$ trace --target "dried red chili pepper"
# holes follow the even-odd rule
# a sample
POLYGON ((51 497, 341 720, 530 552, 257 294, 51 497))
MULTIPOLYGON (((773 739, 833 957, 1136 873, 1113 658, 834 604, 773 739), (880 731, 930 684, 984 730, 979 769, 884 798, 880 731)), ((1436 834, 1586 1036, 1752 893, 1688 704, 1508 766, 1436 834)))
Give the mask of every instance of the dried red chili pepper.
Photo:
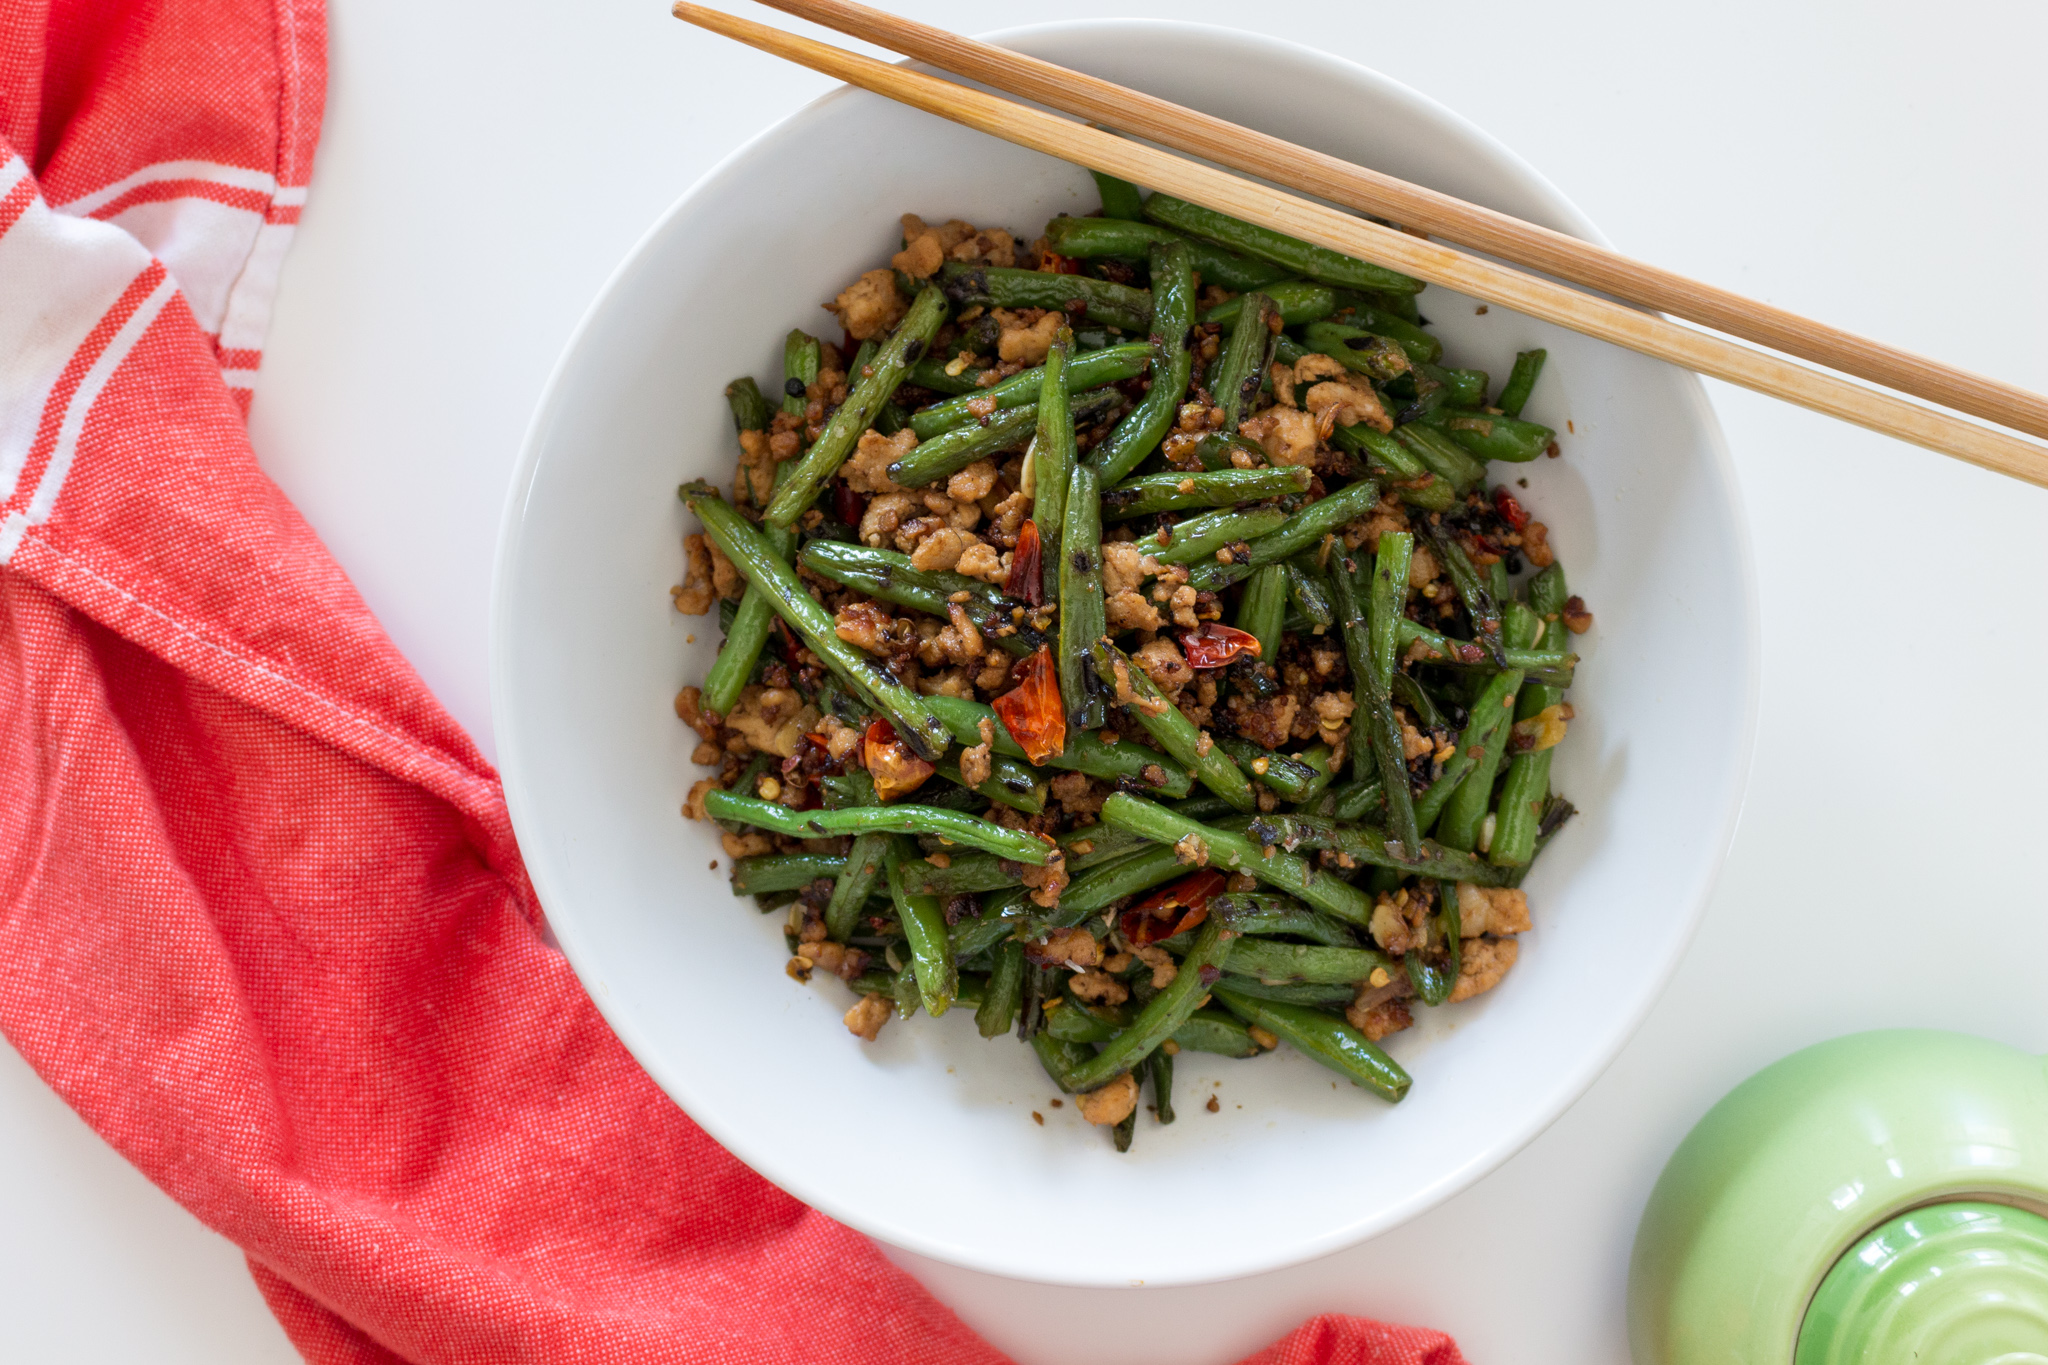
POLYGON ((1040 254, 1038 271, 1046 273, 1077 275, 1081 272, 1079 261, 1044 249, 1040 254))
POLYGON ((1206 868, 1164 888, 1120 915, 1119 926, 1125 939, 1134 946, 1141 947, 1167 939, 1198 926, 1206 920, 1209 901, 1225 887, 1227 879, 1221 872, 1206 868))
POLYGON ((876 718, 863 735, 863 762, 872 779, 878 799, 888 801, 914 791, 936 771, 934 765, 915 754, 898 737, 889 720, 876 718))
POLYGON ((853 490, 842 480, 835 480, 832 486, 834 515, 841 522, 850 526, 858 527, 867 507, 868 499, 863 495, 853 490))
POLYGON ((1050 646, 1044 646, 1015 665, 1012 674, 1018 685, 995 699, 991 706, 1033 765, 1063 750, 1066 736, 1066 721, 1050 646))
POLYGON ((1005 579, 1004 592, 1010 596, 1022 598, 1033 606, 1043 605, 1042 539, 1034 521, 1026 520, 1020 528, 1011 564, 1005 579))
POLYGON ((1505 486, 1495 488, 1493 498, 1495 507, 1501 518, 1513 529, 1519 531, 1529 522, 1529 516, 1505 486))
POLYGON ((1256 636, 1236 628, 1211 622, 1180 636, 1184 657, 1191 668, 1210 669, 1222 667, 1241 655, 1260 657, 1261 648, 1256 636))

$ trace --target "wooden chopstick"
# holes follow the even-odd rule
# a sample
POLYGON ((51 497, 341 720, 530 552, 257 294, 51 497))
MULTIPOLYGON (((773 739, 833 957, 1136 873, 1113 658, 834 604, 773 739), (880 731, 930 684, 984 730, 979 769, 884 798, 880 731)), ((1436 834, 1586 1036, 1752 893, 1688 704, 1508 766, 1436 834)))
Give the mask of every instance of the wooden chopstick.
POLYGON ((1388 266, 1447 288, 2047 488, 2048 450, 1684 325, 1514 270, 1034 108, 680 0, 672 9, 679 18, 894 100, 1060 159, 1132 181, 1328 248, 1388 266))
POLYGON ((1533 269, 2032 435, 2048 439, 2048 397, 1916 355, 1624 256, 1617 252, 1109 82, 848 0, 760 0, 763 4, 926 62, 971 80, 1330 201, 1380 216, 1533 269))

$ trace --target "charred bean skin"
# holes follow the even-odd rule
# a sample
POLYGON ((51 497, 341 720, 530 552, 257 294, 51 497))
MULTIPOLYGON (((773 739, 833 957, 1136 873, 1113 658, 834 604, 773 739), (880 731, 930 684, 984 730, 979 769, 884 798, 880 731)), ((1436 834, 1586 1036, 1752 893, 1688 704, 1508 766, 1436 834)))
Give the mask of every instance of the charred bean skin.
POLYGON ((1393 270, 1373 264, 1157 192, 1145 202, 1147 218, 1175 230, 1215 242, 1237 252, 1273 262, 1293 273, 1330 284, 1374 291, 1413 294, 1423 288, 1422 282, 1393 270))
POLYGON ((1151 366, 1152 386, 1136 407, 1120 421, 1089 457, 1104 485, 1112 485, 1122 480, 1156 449, 1171 426, 1191 378, 1193 358, 1187 344, 1193 315, 1194 271, 1191 254, 1184 243, 1168 242, 1152 246, 1150 258, 1154 305, 1150 343, 1153 351, 1151 366))

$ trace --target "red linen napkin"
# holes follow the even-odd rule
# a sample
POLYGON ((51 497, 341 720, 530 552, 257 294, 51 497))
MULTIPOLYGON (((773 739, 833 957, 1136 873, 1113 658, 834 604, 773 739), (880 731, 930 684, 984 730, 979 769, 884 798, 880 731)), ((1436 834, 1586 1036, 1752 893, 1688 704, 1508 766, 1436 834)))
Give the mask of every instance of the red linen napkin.
MULTIPOLYGON (((647 1079, 606 1028, 562 959, 544 944, 495 775, 398 655, 311 531, 254 463, 242 422, 279 266, 306 184, 323 94, 323 12, 313 0, 0 0, 0 698, 0 1031, 106 1140, 209 1226, 236 1241, 291 1340, 314 1362, 994 1362, 1001 1358, 860 1237, 773 1189, 716 1146, 647 1079)), ((1457 1349, 1441 1334, 1324 1317, 1253 1359, 1265 1365, 1458 1365, 1457 1349)))

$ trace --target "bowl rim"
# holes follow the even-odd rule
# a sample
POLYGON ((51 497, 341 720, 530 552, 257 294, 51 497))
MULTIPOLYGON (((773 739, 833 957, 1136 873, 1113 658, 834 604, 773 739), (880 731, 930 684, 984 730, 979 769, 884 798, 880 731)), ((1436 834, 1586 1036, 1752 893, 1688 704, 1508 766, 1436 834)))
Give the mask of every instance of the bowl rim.
MULTIPOLYGON (((1533 1142, 1585 1093, 1634 1037, 1689 949, 1721 874, 1745 805, 1760 718, 1761 622, 1755 555, 1739 474, 1714 408, 1698 375, 1689 375, 1682 384, 1711 469, 1724 491, 1743 624, 1739 751, 1728 773, 1721 825, 1708 842, 1711 867, 1681 908, 1682 926, 1665 961, 1636 979, 1635 997, 1542 1098, 1466 1161, 1380 1209, 1283 1248, 1218 1255, 1206 1271, 1143 1281, 1157 1287, 1211 1283, 1255 1275, 1325 1257, 1399 1227, 1474 1185, 1533 1142)), ((712 164, 660 213, 609 273, 562 346, 537 399, 509 486, 491 573, 489 675, 499 770, 514 833, 536 818, 522 772, 523 743, 509 703, 511 572, 521 550, 526 507, 570 366, 619 290, 698 195, 790 123, 863 91, 842 83, 773 121, 712 164)), ((520 853, 552 937, 602 1017, 650 1080, 736 1160, 809 1206, 893 1247, 979 1272, 1040 1283, 1099 1288, 1129 1288, 1132 1279, 1023 1265, 937 1238, 836 1198, 827 1183, 760 1170, 740 1146, 745 1139, 713 1111, 699 1112, 684 1101, 694 1092, 685 1075, 649 1059, 661 1057, 607 992, 591 989, 577 916, 547 909, 569 904, 541 841, 520 853)), ((1327 70, 1333 77, 1376 85, 1383 94, 1479 145, 1539 196, 1564 231, 1604 246, 1613 245, 1583 211, 1542 173, 1490 132, 1431 97, 1372 67, 1291 40, 1219 24, 1150 17, 1093 17, 1008 26, 974 35, 1004 47, 1041 35, 1144 28, 1195 35, 1327 70)), ((926 63, 904 60, 895 64, 942 75, 926 63)))

